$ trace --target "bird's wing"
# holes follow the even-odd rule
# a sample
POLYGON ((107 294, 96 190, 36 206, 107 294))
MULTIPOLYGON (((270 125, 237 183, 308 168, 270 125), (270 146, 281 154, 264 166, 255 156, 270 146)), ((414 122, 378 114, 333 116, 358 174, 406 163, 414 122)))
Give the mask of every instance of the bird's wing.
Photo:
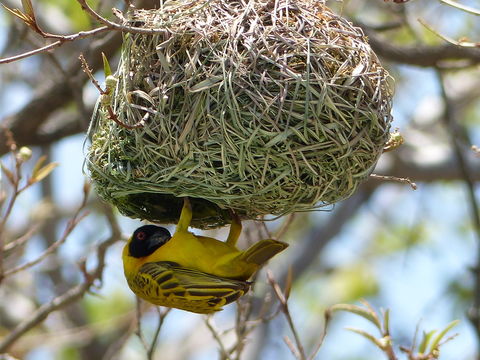
POLYGON ((132 280, 136 289, 131 288, 140 296, 158 305, 168 306, 201 313, 208 313, 220 310, 222 306, 232 302, 236 300, 249 290, 250 282, 236 280, 220 277, 184 267, 172 262, 163 261, 146 263, 140 267, 139 272, 132 280))

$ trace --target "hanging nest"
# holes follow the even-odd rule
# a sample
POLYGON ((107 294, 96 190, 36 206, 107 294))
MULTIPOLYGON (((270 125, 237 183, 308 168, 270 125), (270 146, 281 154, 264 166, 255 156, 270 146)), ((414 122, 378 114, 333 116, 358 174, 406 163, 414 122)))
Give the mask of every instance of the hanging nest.
POLYGON ((127 24, 163 30, 152 35, 126 34, 120 62, 115 76, 118 80, 110 105, 100 105, 94 114, 90 133, 92 144, 87 155, 88 170, 101 197, 117 206, 124 215, 160 223, 177 222, 182 204, 180 197, 190 196, 195 217, 191 225, 201 228, 218 227, 230 221, 229 209, 234 209, 243 219, 253 219, 266 214, 282 215, 335 203, 352 195, 357 187, 372 171, 388 138, 391 119, 391 94, 388 74, 381 66, 361 30, 333 13, 318 0, 249 1, 245 0, 163 0, 159 10, 133 10, 127 24), (115 114, 117 122, 113 121, 108 106, 115 114), (119 122, 136 128, 123 127, 119 122))

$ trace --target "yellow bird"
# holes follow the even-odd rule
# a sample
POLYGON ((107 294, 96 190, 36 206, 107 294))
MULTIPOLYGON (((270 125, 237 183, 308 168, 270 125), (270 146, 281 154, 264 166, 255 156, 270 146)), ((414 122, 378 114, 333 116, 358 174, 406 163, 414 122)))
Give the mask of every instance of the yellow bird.
POLYGON ((188 230, 192 216, 190 201, 186 197, 179 220, 173 237, 166 228, 153 225, 146 225, 139 228, 133 233, 123 251, 124 272, 129 286, 136 295, 154 304, 205 314, 221 310, 223 306, 236 300, 247 292, 251 284, 248 280, 259 268, 271 258, 286 248, 289 244, 271 239, 261 240, 243 252, 235 246, 242 229, 240 219, 234 214, 227 241, 223 242, 213 238, 195 235, 188 230))

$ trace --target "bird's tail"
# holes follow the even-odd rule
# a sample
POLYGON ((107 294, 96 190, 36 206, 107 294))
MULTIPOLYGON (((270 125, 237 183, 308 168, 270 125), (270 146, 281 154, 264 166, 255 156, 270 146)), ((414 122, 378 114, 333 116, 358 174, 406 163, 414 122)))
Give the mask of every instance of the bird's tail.
POLYGON ((262 240, 253 245, 242 254, 241 259, 249 263, 253 263, 260 266, 262 265, 274 256, 282 251, 289 246, 288 244, 283 242, 271 239, 265 239, 267 240, 262 240))

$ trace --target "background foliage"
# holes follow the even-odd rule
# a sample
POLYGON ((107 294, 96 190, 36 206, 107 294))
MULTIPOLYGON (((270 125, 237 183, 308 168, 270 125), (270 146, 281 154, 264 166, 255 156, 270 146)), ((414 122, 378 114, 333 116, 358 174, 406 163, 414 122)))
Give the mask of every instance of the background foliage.
MULTIPOLYGON (((118 60, 121 37, 117 31, 104 32, 19 61, 0 64, 0 148, 2 165, 0 239, 0 352, 22 359, 210 359, 214 358, 285 359, 313 356, 324 333, 324 310, 339 303, 357 304, 333 307, 324 342, 315 359, 429 359, 439 355, 427 346, 422 355, 422 331, 438 330, 437 334, 456 318, 462 321, 444 339, 456 332, 460 335, 440 348, 440 359, 479 359, 478 343, 480 306, 478 189, 480 173, 478 150, 470 146, 480 144, 479 122, 480 62, 478 13, 447 5, 447 1, 418 0, 400 4, 378 0, 328 1, 330 6, 363 29, 373 47, 396 80, 394 122, 405 138, 404 146, 383 156, 375 173, 410 178, 419 186, 415 192, 406 184, 370 179, 349 199, 325 211, 299 214, 267 223, 245 223, 244 245, 271 233, 290 243, 290 249, 270 263, 271 279, 260 273, 254 292, 237 306, 233 305, 209 318, 174 310, 158 309, 135 301, 123 278, 120 256, 123 241, 140 223, 118 216, 89 192, 83 176, 84 134, 98 93, 81 69, 78 56, 81 51, 101 80, 101 51, 107 55, 113 68, 118 60), (357 301, 366 298, 378 314, 379 331, 373 312, 357 301), (388 332, 379 308, 390 309, 388 332), (363 336, 345 330, 345 326, 359 328, 363 336), (440 36, 461 42, 461 46, 448 42, 440 36), (409 354, 417 327, 418 333, 414 348, 409 354), (30 160, 28 151, 20 147, 27 146, 34 150, 30 160), (48 157, 38 166, 40 156, 48 157)), ((100 26, 74 1, 37 0, 33 4, 38 22, 44 31, 55 34, 70 34, 100 26)), ((0 48, 3 59, 54 42, 42 38, 5 10, 0 12, 0 48)), ((112 20, 111 7, 125 9, 126 1, 105 0, 88 3, 99 13, 112 20)), ((10 8, 21 8, 20 1, 0 0, 10 8)), ((155 6, 156 0, 134 2, 139 6, 155 6)), ((464 6, 479 5, 474 1, 461 1, 464 6)), ((225 230, 210 233, 222 239, 225 230)))

